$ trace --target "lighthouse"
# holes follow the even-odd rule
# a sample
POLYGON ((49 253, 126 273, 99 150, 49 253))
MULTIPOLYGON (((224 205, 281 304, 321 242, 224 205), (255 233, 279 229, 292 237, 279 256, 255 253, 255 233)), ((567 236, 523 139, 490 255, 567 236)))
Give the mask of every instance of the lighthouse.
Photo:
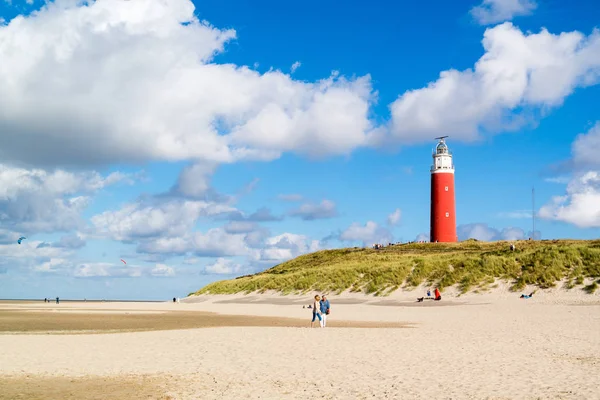
POLYGON ((431 174, 431 204, 430 227, 430 242, 457 242, 455 207, 454 166, 451 153, 445 141, 448 136, 435 138, 439 141, 432 155, 433 163, 430 170, 431 174))

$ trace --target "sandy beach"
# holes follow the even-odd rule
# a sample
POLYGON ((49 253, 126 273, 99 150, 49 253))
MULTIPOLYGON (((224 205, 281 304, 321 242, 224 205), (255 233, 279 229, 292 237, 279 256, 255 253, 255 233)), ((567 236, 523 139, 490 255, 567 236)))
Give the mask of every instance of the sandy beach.
POLYGON ((330 297, 332 309, 327 328, 309 328, 311 311, 302 307, 310 303, 310 297, 264 295, 206 296, 183 299, 181 303, 29 303, 0 303, 0 399, 401 399, 434 397, 438 399, 599 399, 597 379, 600 374, 600 296, 559 289, 536 293, 532 299, 519 299, 517 294, 499 289, 489 293, 458 296, 448 290, 441 302, 415 303, 416 293, 397 292, 384 299, 352 294, 330 297))

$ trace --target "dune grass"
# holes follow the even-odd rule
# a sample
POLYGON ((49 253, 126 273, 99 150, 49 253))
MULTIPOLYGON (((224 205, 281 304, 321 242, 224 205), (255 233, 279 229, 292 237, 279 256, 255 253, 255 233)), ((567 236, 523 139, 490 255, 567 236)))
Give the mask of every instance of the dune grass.
MULTIPOLYGON (((300 256, 257 274, 211 283, 193 294, 228 294, 273 291, 285 294, 303 294, 312 290, 340 293, 346 290, 384 296, 400 288, 413 288, 424 283, 444 289, 456 285, 462 293, 488 288, 498 278, 511 282, 511 290, 516 291, 523 289, 527 285, 534 285, 542 289, 556 286, 559 281, 566 280, 566 288, 573 288, 583 285, 585 278, 600 278, 600 240, 588 241, 565 240, 515 241, 516 251, 510 251, 509 242, 484 242, 469 240, 458 243, 418 243, 395 245, 379 250, 367 248, 353 248, 326 250, 300 256)), ((598 286, 595 282, 584 289, 592 294, 598 286)))

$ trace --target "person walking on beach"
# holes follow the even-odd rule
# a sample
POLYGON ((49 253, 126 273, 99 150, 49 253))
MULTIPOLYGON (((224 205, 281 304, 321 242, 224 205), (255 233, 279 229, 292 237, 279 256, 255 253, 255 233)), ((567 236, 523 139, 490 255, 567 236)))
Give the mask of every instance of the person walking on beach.
POLYGON ((313 326, 314 322, 317 317, 318 317, 321 328, 323 327, 323 322, 321 314, 320 305, 320 296, 315 294, 312 311, 313 309, 313 315, 311 323, 311 329, 313 326))
POLYGON ((322 326, 326 328, 327 319, 328 315, 330 312, 330 304, 328 300, 324 294, 320 302, 320 308, 322 319, 322 326))
POLYGON ((434 300, 436 301, 440 301, 441 300, 441 296, 440 292, 438 288, 435 288, 434 294, 435 296, 434 300))

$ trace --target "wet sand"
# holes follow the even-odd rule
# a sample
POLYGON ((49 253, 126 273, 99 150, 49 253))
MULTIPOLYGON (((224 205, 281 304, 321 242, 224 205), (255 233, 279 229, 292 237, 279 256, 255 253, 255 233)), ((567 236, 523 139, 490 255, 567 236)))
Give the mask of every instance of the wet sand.
MULTIPOLYGON (((137 310, 69 309, 49 308, 45 310, 37 308, 28 309, 26 303, 20 303, 21 307, 17 309, 0 309, 0 334, 20 334, 33 333, 44 334, 48 333, 61 334, 107 333, 124 332, 173 330, 218 327, 308 327, 311 323, 305 319, 296 318, 240 315, 229 315, 203 311, 165 311, 155 310, 143 311, 137 310)), ((399 328, 411 326, 410 324, 399 322, 393 322, 345 321, 333 320, 329 326, 343 328, 399 328)))
POLYGON ((153 399, 170 400, 175 398, 164 394, 167 380, 163 377, 142 376, 120 377, 48 377, 33 375, 29 376, 0 377, 0 400, 104 400, 108 398, 114 399, 143 400, 153 399))

